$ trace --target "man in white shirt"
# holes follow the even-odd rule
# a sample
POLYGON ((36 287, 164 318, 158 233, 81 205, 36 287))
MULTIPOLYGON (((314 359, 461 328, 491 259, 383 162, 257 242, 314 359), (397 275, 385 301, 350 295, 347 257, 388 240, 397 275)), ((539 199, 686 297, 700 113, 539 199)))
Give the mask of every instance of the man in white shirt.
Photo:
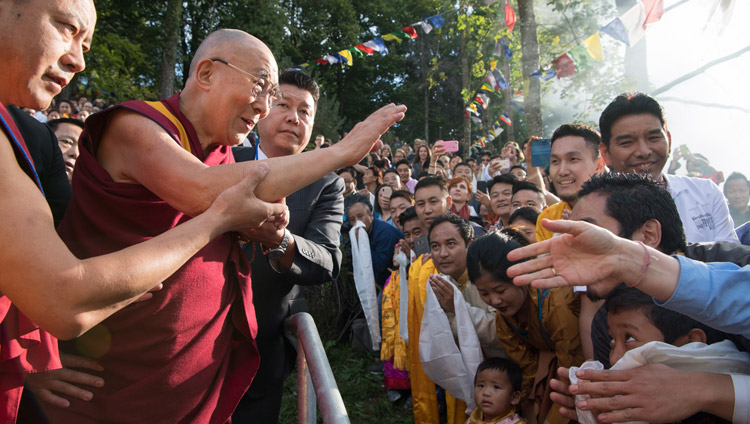
POLYGON ((657 181, 665 184, 676 205, 685 230, 687 241, 692 242, 721 241, 738 241, 728 207, 720 190, 712 181, 705 179, 667 175, 662 172, 671 151, 671 135, 667 129, 663 110, 656 100, 644 93, 627 93, 617 96, 601 114, 599 124, 602 137, 601 152, 608 166, 620 173, 648 173, 657 181))

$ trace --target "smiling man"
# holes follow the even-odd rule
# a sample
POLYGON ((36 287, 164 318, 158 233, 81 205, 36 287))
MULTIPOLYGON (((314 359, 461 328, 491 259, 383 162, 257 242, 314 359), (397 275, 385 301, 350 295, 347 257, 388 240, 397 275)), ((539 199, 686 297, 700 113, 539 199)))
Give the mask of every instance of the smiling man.
POLYGON ((491 210, 499 218, 495 225, 502 227, 508 224, 508 221, 513 209, 511 205, 514 187, 517 181, 514 176, 507 174, 503 174, 494 177, 487 183, 490 200, 491 210))
MULTIPOLYGON (((278 422, 284 381, 293 368, 297 352, 286 337, 283 322, 289 315, 308 310, 300 287, 330 282, 338 275, 341 258, 339 247, 339 232, 343 215, 344 180, 332 172, 285 198, 290 213, 288 225, 284 228, 267 225, 253 236, 253 242, 243 245, 243 249, 251 264, 253 278, 252 285, 258 328, 257 342, 262 364, 252 384, 233 415, 233 422, 278 422)), ((298 71, 286 71, 279 76, 280 99, 270 110, 268 116, 258 123, 259 144, 255 147, 232 147, 235 160, 240 162, 300 154, 310 141, 319 95, 318 85, 310 76, 298 71)))
POLYGON ((605 109, 600 116, 599 124, 602 135, 601 142, 601 152, 608 165, 618 172, 625 173, 647 173, 656 181, 665 184, 675 202, 684 226, 685 234, 689 242, 723 241, 738 241, 725 199, 716 185, 707 179, 667 175, 662 172, 671 151, 671 135, 667 129, 664 111, 656 100, 644 93, 626 93, 616 97, 605 109))
POLYGON ((541 226, 542 219, 560 219, 564 211, 572 209, 577 199, 578 193, 584 183, 594 175, 603 171, 604 167, 600 157, 599 145, 601 138, 597 131, 587 126, 578 124, 564 124, 555 130, 551 139, 550 166, 550 178, 561 201, 549 207, 540 213, 537 222, 536 238, 538 242, 551 238, 553 233, 541 226))
MULTIPOLYGON (((235 164, 230 147, 241 143, 259 120, 266 117, 278 98, 277 63, 265 43, 242 31, 223 29, 210 34, 194 53, 184 90, 168 99, 155 102, 132 101, 108 109, 87 119, 73 186, 75 197, 58 230, 76 256, 87 257, 126 247, 160 233, 203 212, 219 194, 265 162, 269 168, 268 177, 255 190, 260 199, 277 201, 340 167, 358 163, 378 142, 379 136, 403 116, 406 108, 389 104, 352 129, 342 141, 329 149, 235 164)), ((105 321, 99 331, 90 332, 60 350, 87 356, 99 355, 104 386, 93 390, 92 401, 72 400, 68 408, 47 408, 54 422, 93 422, 114 421, 126 415, 131 422, 226 422, 257 371, 259 360, 254 340, 257 330, 248 261, 239 246, 237 234, 225 233, 202 250, 164 284, 164 288, 149 301, 121 311, 105 321), (109 340, 105 352, 90 349, 109 340), (170 393, 170 402, 163 402, 163 393, 170 393)))

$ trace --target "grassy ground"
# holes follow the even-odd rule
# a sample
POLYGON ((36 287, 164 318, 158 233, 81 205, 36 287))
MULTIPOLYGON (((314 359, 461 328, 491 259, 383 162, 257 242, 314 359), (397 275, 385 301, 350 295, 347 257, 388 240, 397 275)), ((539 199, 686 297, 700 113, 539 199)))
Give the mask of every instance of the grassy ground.
MULTIPOLYGON (((367 367, 375 363, 375 358, 372 354, 352 351, 348 343, 335 344, 329 343, 326 348, 326 352, 350 419, 352 423, 376 424, 385 423, 404 424, 413 422, 411 407, 406 405, 403 400, 399 400, 395 405, 390 403, 386 397, 386 390, 383 386, 383 375, 368 372, 367 367)), ((285 424, 297 423, 296 373, 292 373, 286 380, 285 384, 280 423, 285 424)), ((322 422, 319 416, 318 422, 322 422)))

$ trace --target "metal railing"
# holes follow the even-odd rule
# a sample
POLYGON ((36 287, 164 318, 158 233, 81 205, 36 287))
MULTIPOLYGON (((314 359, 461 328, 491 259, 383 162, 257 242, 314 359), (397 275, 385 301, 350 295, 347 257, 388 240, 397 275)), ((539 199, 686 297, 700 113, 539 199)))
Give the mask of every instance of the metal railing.
POLYGON ((298 423, 303 424, 316 424, 316 399, 319 406, 322 419, 325 424, 346 424, 350 423, 345 407, 312 316, 303 312, 292 315, 285 320, 285 329, 297 335, 297 363, 298 423))

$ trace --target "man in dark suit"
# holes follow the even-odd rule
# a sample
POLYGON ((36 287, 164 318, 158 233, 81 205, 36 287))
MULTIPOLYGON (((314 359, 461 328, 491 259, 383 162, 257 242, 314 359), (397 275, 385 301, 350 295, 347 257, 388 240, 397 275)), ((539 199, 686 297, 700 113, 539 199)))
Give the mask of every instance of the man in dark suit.
MULTIPOLYGON (((343 214, 344 180, 331 173, 286 198, 290 218, 287 228, 278 232, 273 226, 264 226, 243 248, 252 264, 252 282, 258 329, 257 342, 261 360, 259 370, 250 388, 234 412, 233 421, 240 423, 267 423, 278 422, 284 380, 294 366, 296 351, 285 335, 283 321, 292 314, 307 309, 299 285, 323 284, 337 277, 341 260, 339 237, 343 214)), ((236 161, 257 160, 300 153, 308 143, 311 135, 319 93, 318 86, 312 78, 299 71, 289 71, 280 74, 279 83, 282 97, 271 109, 268 116, 258 123, 259 143, 256 147, 233 147, 236 161)))

